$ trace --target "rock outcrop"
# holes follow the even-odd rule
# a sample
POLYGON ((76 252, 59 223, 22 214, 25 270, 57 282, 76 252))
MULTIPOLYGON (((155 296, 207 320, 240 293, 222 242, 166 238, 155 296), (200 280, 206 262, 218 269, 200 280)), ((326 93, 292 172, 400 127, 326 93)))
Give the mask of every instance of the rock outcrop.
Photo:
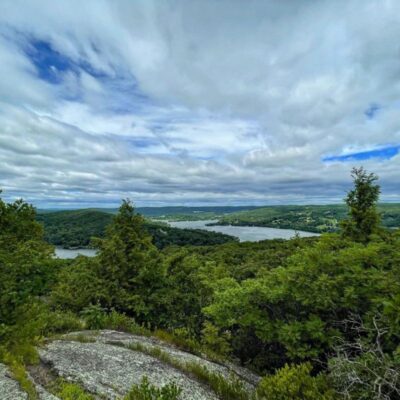
POLYGON ((0 400, 27 400, 28 397, 26 393, 22 391, 17 382, 13 380, 10 373, 8 369, 4 364, 0 364, 0 400))
MULTIPOLYGON (((241 381, 244 387, 249 393, 253 391, 258 381, 259 377, 245 369, 231 364, 220 364, 178 349, 157 339, 108 330, 96 332, 87 331, 64 335, 61 339, 50 341, 39 349, 41 364, 29 369, 29 374, 35 385, 40 400, 58 400, 45 389, 55 378, 60 377, 67 381, 78 383, 83 388, 97 398, 108 399, 121 399, 130 389, 135 384, 140 384, 145 376, 151 384, 161 387, 169 383, 174 382, 182 389, 181 400, 217 400, 218 396, 209 386, 197 380, 195 376, 181 368, 174 366, 175 361, 183 365, 187 363, 194 363, 206 368, 209 372, 221 375, 227 379, 235 379, 241 381), (153 350, 168 356, 169 362, 162 358, 152 355, 153 350)), ((17 383, 7 376, 5 366, 0 371, 0 393, 11 392, 4 400, 26 400, 26 396, 19 388, 17 383)))

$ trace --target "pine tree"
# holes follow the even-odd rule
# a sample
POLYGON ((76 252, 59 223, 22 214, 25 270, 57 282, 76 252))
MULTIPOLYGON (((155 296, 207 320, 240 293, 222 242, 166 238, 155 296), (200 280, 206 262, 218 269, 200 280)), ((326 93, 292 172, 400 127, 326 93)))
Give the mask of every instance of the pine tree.
POLYGON ((341 226, 343 235, 356 241, 365 243, 369 241, 372 234, 379 232, 380 222, 380 216, 377 210, 377 204, 380 193, 380 186, 375 183, 379 178, 373 173, 369 173, 362 167, 359 168, 353 168, 351 173, 354 183, 354 188, 348 192, 345 201, 349 208, 348 218, 342 222, 341 226))
POLYGON ((104 288, 107 295, 103 305, 132 315, 142 322, 148 321, 155 307, 154 302, 157 295, 157 290, 163 285, 164 273, 162 264, 159 259, 159 254, 144 226, 144 218, 135 212, 133 205, 129 200, 123 200, 118 213, 107 230, 105 239, 99 241, 99 264, 98 276, 104 283, 104 288))

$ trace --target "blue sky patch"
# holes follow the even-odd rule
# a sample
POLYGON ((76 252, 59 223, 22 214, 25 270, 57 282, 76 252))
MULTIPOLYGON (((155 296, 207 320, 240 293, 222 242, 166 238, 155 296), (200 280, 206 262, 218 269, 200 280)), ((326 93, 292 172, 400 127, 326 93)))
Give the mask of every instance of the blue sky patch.
POLYGON ((375 158, 376 159, 384 160, 388 160, 392 158, 398 154, 400 150, 400 145, 392 146, 388 146, 370 150, 365 151, 333 156, 328 156, 323 158, 322 161, 327 162, 338 162, 359 161, 363 161, 375 158))
POLYGON ((37 70, 40 78, 54 84, 59 83, 61 80, 60 72, 64 72, 73 69, 74 65, 69 58, 54 50, 48 42, 37 40, 30 41, 30 46, 26 51, 27 56, 31 59, 37 70))
POLYGON ((371 103, 369 107, 364 111, 365 116, 369 119, 374 119, 374 118, 381 108, 378 104, 374 103, 371 103))

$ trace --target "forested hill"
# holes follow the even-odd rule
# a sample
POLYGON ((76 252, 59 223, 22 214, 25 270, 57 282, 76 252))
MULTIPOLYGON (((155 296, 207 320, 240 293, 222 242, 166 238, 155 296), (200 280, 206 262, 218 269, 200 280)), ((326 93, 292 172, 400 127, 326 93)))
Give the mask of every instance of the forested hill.
POLYGON ((143 217, 139 215, 129 201, 123 201, 116 216, 104 215, 94 210, 40 215, 41 222, 67 230, 81 226, 90 231, 102 226, 107 219, 111 221, 95 256, 65 260, 54 258, 53 249, 43 239, 43 231, 35 216, 35 209, 21 200, 6 204, 0 197, 0 399, 10 385, 10 375, 29 396, 7 396, 11 399, 42 399, 33 382, 41 383, 40 391, 47 390, 59 399, 91 400, 97 398, 111 399, 110 390, 122 382, 127 383, 121 392, 122 399, 181 400, 185 399, 256 400, 400 400, 400 230, 383 228, 377 206, 380 190, 376 176, 359 167, 353 170, 354 187, 346 197, 348 213, 337 233, 329 233, 317 237, 242 243, 233 242, 212 246, 168 246, 161 250, 153 244, 143 217), (238 381, 233 374, 216 371, 217 364, 237 367, 234 362, 251 369, 262 379, 238 381), (185 395, 189 381, 176 379, 178 373, 210 389, 210 396, 185 395), (49 364, 54 379, 35 380, 49 364), (65 378, 77 377, 77 371, 85 372, 73 387, 65 378), (138 373, 130 367, 139 364, 144 381, 137 381, 138 373), (67 340, 57 340, 66 332, 77 332, 67 340), (101 374, 92 367, 101 366, 101 374), (93 330, 89 337, 81 334, 93 330))
MULTIPOLYGON (((284 229, 290 229, 321 233, 326 232, 334 232, 338 230, 340 221, 346 218, 348 210, 344 204, 336 205, 297 205, 271 206, 238 212, 223 216, 218 220, 217 224, 222 225, 253 226, 270 227, 284 229)), ((382 203, 377 206, 382 219, 382 225, 389 228, 400 227, 400 203, 382 203)))
MULTIPOLYGON (((160 219, 179 220, 200 220, 218 218, 228 214, 244 211, 254 210, 262 206, 209 206, 199 207, 177 206, 164 206, 162 207, 137 207, 135 208, 138 213, 145 217, 160 219)), ((117 208, 93 208, 82 210, 81 211, 98 211, 111 214, 117 214, 118 210, 117 208)), ((64 211, 63 210, 47 209, 37 209, 38 214, 45 214, 64 211)), ((80 210, 68 210, 71 211, 78 211, 80 210)))
POLYGON ((193 220, 210 219, 237 212, 253 210, 260 208, 256 206, 215 206, 197 207, 175 206, 171 206, 169 207, 138 207, 137 212, 146 217, 158 218, 176 220, 184 219, 185 220, 193 220))
MULTIPOLYGON (((113 213, 101 211, 94 209, 62 211, 40 213, 36 216, 37 220, 43 224, 44 228, 46 241, 56 246, 61 246, 65 248, 80 248, 89 247, 92 237, 104 237, 106 228, 112 221, 114 217, 113 213)), ((232 241, 238 241, 235 237, 216 232, 212 232, 195 229, 183 229, 175 228, 159 223, 153 223, 147 220, 144 227, 152 237, 155 245, 160 249, 170 245, 176 245, 180 246, 189 245, 209 245, 220 244, 232 241)))

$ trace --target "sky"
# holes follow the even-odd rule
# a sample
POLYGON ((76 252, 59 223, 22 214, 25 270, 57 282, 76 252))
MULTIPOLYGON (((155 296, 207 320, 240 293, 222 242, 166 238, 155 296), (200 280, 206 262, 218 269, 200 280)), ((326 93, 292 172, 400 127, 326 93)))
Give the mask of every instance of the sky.
POLYGON ((114 207, 124 198, 130 198, 139 206, 186 205, 214 205, 323 204, 341 201, 351 186, 350 169, 360 165, 379 175, 383 201, 400 201, 400 2, 396 0, 126 0, 67 0, 1 0, 0 5, 0 186, 3 198, 10 200, 21 197, 41 208, 114 207))

